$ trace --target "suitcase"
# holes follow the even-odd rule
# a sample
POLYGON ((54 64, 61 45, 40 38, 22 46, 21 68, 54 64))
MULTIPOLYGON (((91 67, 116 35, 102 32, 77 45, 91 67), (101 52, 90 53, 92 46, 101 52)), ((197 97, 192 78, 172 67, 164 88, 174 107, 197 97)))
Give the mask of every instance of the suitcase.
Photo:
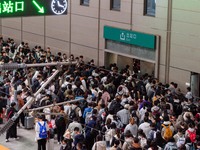
POLYGON ((25 128, 26 129, 33 129, 34 127, 34 117, 30 116, 26 116, 25 119, 25 124, 24 122, 25 128))
POLYGON ((46 149, 49 150, 54 150, 54 139, 49 139, 48 141, 47 139, 46 145, 46 149))

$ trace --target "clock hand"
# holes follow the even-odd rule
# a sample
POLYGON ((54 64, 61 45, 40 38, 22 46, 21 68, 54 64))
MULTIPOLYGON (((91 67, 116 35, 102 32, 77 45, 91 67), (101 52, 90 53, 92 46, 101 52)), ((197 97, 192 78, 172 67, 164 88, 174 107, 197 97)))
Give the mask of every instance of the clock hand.
POLYGON ((64 8, 64 6, 59 3, 61 2, 57 1, 58 6, 64 8))

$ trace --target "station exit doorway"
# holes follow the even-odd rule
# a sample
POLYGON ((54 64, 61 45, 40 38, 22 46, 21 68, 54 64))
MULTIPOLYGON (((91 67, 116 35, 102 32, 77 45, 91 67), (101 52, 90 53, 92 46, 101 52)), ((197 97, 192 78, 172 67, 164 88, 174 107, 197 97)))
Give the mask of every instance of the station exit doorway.
POLYGON ((109 52, 105 52, 105 64, 106 68, 109 68, 110 64, 116 63, 119 69, 119 70, 123 69, 128 65, 130 66, 130 70, 134 73, 139 73, 137 74, 144 75, 146 73, 148 73, 148 75, 153 75, 151 76, 155 77, 155 63, 150 62, 142 60, 141 61, 138 57, 137 59, 135 58, 134 57, 121 55, 109 52))
POLYGON ((198 73, 191 72, 190 83, 192 94, 195 96, 200 97, 200 74, 198 73))

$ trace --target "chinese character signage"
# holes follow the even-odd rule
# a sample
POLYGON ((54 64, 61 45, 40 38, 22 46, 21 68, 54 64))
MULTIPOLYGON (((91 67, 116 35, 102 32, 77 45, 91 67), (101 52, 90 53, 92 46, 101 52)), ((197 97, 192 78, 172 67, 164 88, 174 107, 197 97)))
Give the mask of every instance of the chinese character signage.
POLYGON ((139 32, 132 31, 128 30, 121 29, 107 26, 104 26, 104 38, 107 39, 120 42, 125 43, 142 47, 153 49, 155 49, 156 36, 154 35, 147 34, 139 32))
POLYGON ((67 14, 68 2, 67 0, 0 0, 0 18, 7 17, 16 17, 31 16, 35 16, 52 15, 62 15, 67 14))

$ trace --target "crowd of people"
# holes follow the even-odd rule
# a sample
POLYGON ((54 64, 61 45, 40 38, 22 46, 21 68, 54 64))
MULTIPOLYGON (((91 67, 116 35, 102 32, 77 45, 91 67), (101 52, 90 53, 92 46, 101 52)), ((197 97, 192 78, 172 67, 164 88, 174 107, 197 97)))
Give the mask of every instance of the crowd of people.
MULTIPOLYGON (((96 67, 93 60, 85 63, 83 56, 75 57, 72 55, 68 58, 66 54, 59 52, 54 56, 49 47, 45 50, 38 46, 31 49, 28 44, 23 42, 18 46, 13 39, 6 39, 0 38, 0 48, 1 52, 0 63, 25 63, 29 64, 58 62, 77 61, 76 65, 64 66, 57 76, 34 98, 33 95, 56 69, 56 66, 48 66, 23 69, 1 71, 0 84, 0 111, 2 114, 4 109, 8 109, 6 117, 11 118, 25 103, 31 99, 35 99, 34 103, 28 106, 29 109, 47 106, 54 103, 69 102, 65 104, 41 109, 40 113, 45 113, 47 114, 37 116, 39 123, 35 123, 36 138, 38 142, 38 150, 46 150, 46 139, 57 137, 57 141, 60 146, 60 150, 143 150, 196 150, 200 149, 200 108, 198 100, 194 100, 190 87, 187 87, 187 93, 183 94, 176 83, 164 84, 160 82, 152 76, 147 74, 142 75, 138 74, 139 67, 135 64, 133 73, 128 64, 120 71, 116 64, 111 64, 109 68, 101 67, 96 67), (76 99, 79 101, 72 103, 70 101, 76 99), (48 135, 42 133, 42 131, 47 132, 48 130, 48 135)), ((25 115, 23 111, 12 128, 7 131, 6 139, 7 143, 12 136, 17 139, 16 126, 24 126, 25 115), (13 136, 10 130, 15 131, 13 136)))

